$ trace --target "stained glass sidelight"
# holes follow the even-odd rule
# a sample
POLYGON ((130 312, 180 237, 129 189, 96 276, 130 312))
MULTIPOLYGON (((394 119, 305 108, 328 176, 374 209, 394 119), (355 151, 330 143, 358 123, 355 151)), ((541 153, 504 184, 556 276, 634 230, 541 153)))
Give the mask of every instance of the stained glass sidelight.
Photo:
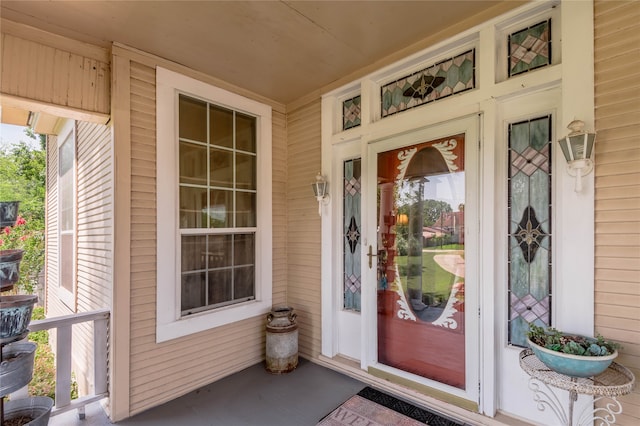
POLYGON ((509 343, 519 346, 527 346, 526 335, 530 323, 545 326, 551 325, 551 274, 552 270, 551 219, 552 214, 551 191, 552 178, 551 173, 551 115, 509 125, 509 158, 508 203, 509 228, 508 232, 509 250, 509 343))
POLYGON ((530 71, 534 69, 546 66, 551 64, 551 20, 547 20, 509 35, 508 41, 509 49, 508 68, 509 77, 530 71))
POLYGON ((354 127, 360 126, 361 122, 361 97, 359 94, 358 96, 348 99, 343 102, 343 131, 354 127))
POLYGON ((344 243, 343 247, 344 255, 344 309, 357 311, 361 310, 361 198, 361 159, 353 159, 344 162, 344 197, 343 204, 344 208, 343 223, 344 243))
POLYGON ((475 88, 475 50, 470 50, 466 52, 394 81, 381 87, 381 115, 384 117, 461 92, 475 88))

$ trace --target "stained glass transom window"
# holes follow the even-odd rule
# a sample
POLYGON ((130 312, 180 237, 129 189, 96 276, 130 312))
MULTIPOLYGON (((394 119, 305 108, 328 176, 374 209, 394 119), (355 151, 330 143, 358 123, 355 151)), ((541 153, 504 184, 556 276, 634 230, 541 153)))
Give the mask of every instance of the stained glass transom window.
POLYGON ((551 64, 551 19, 534 25, 509 35, 508 43, 509 47, 508 73, 510 77, 542 67, 546 66, 551 64))
POLYGON ((346 130, 355 127, 359 126, 361 123, 361 96, 359 95, 343 102, 343 130, 346 130))
POLYGON ((508 265, 509 273, 509 342, 514 345, 527 347, 526 336, 530 322, 540 326, 551 326, 551 283, 552 269, 551 220, 552 214, 551 191, 552 186, 551 163, 551 115, 509 125, 508 215, 509 219, 508 241, 509 251, 508 265))
POLYGON ((404 77, 381 87, 381 115, 384 117, 461 92, 475 88, 475 50, 471 50, 404 77))
POLYGON ((343 224, 344 280, 344 309, 357 311, 361 311, 361 196, 361 159, 352 159, 344 162, 344 196, 343 205, 344 209, 343 224))

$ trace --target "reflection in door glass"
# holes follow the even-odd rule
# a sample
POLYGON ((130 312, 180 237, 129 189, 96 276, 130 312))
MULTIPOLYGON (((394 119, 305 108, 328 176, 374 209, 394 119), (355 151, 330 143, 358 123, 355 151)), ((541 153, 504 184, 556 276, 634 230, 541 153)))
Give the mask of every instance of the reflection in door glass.
POLYGON ((465 187, 464 158, 464 133, 378 154, 378 362, 462 389, 465 385, 464 285, 465 280, 464 221, 465 187))

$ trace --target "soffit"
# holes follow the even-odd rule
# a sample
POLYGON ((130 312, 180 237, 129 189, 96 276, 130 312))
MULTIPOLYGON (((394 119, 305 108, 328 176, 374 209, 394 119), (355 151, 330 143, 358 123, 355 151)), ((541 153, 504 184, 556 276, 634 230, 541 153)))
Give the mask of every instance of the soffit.
POLYGON ((95 45, 108 47, 115 41, 170 60, 244 88, 285 105, 410 46, 421 40, 468 22, 470 26, 490 17, 492 10, 496 15, 523 2, 497 0, 361 1, 66 1, 17 1, 3 0, 0 4, 0 15, 4 18, 95 45))
POLYGON ((31 127, 36 134, 57 134, 62 119, 58 116, 49 114, 45 112, 35 112, 22 108, 11 107, 2 105, 0 108, 0 123, 14 125, 24 127, 31 127))
POLYGON ((9 107, 4 106, 0 108, 0 123, 21 126, 28 126, 31 116, 30 112, 19 108, 9 107))

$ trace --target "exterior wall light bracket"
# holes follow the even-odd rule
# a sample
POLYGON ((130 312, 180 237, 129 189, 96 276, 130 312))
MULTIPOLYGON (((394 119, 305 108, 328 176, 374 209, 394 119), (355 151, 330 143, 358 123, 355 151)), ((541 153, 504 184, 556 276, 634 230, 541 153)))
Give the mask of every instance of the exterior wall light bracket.
POLYGON ((572 131, 566 136, 558 141, 568 165, 568 174, 576 177, 576 182, 575 191, 579 193, 582 189, 582 177, 588 174, 593 170, 594 164, 592 157, 594 152, 593 148, 595 143, 595 133, 589 133, 583 130, 584 126, 584 122, 580 120, 573 120, 567 127, 572 131))
POLYGON ((321 209, 323 204, 328 204, 329 200, 328 188, 328 184, 324 177, 319 173, 318 173, 316 177, 316 181, 311 184, 314 194, 318 203, 318 211, 320 217, 321 215, 321 209))

